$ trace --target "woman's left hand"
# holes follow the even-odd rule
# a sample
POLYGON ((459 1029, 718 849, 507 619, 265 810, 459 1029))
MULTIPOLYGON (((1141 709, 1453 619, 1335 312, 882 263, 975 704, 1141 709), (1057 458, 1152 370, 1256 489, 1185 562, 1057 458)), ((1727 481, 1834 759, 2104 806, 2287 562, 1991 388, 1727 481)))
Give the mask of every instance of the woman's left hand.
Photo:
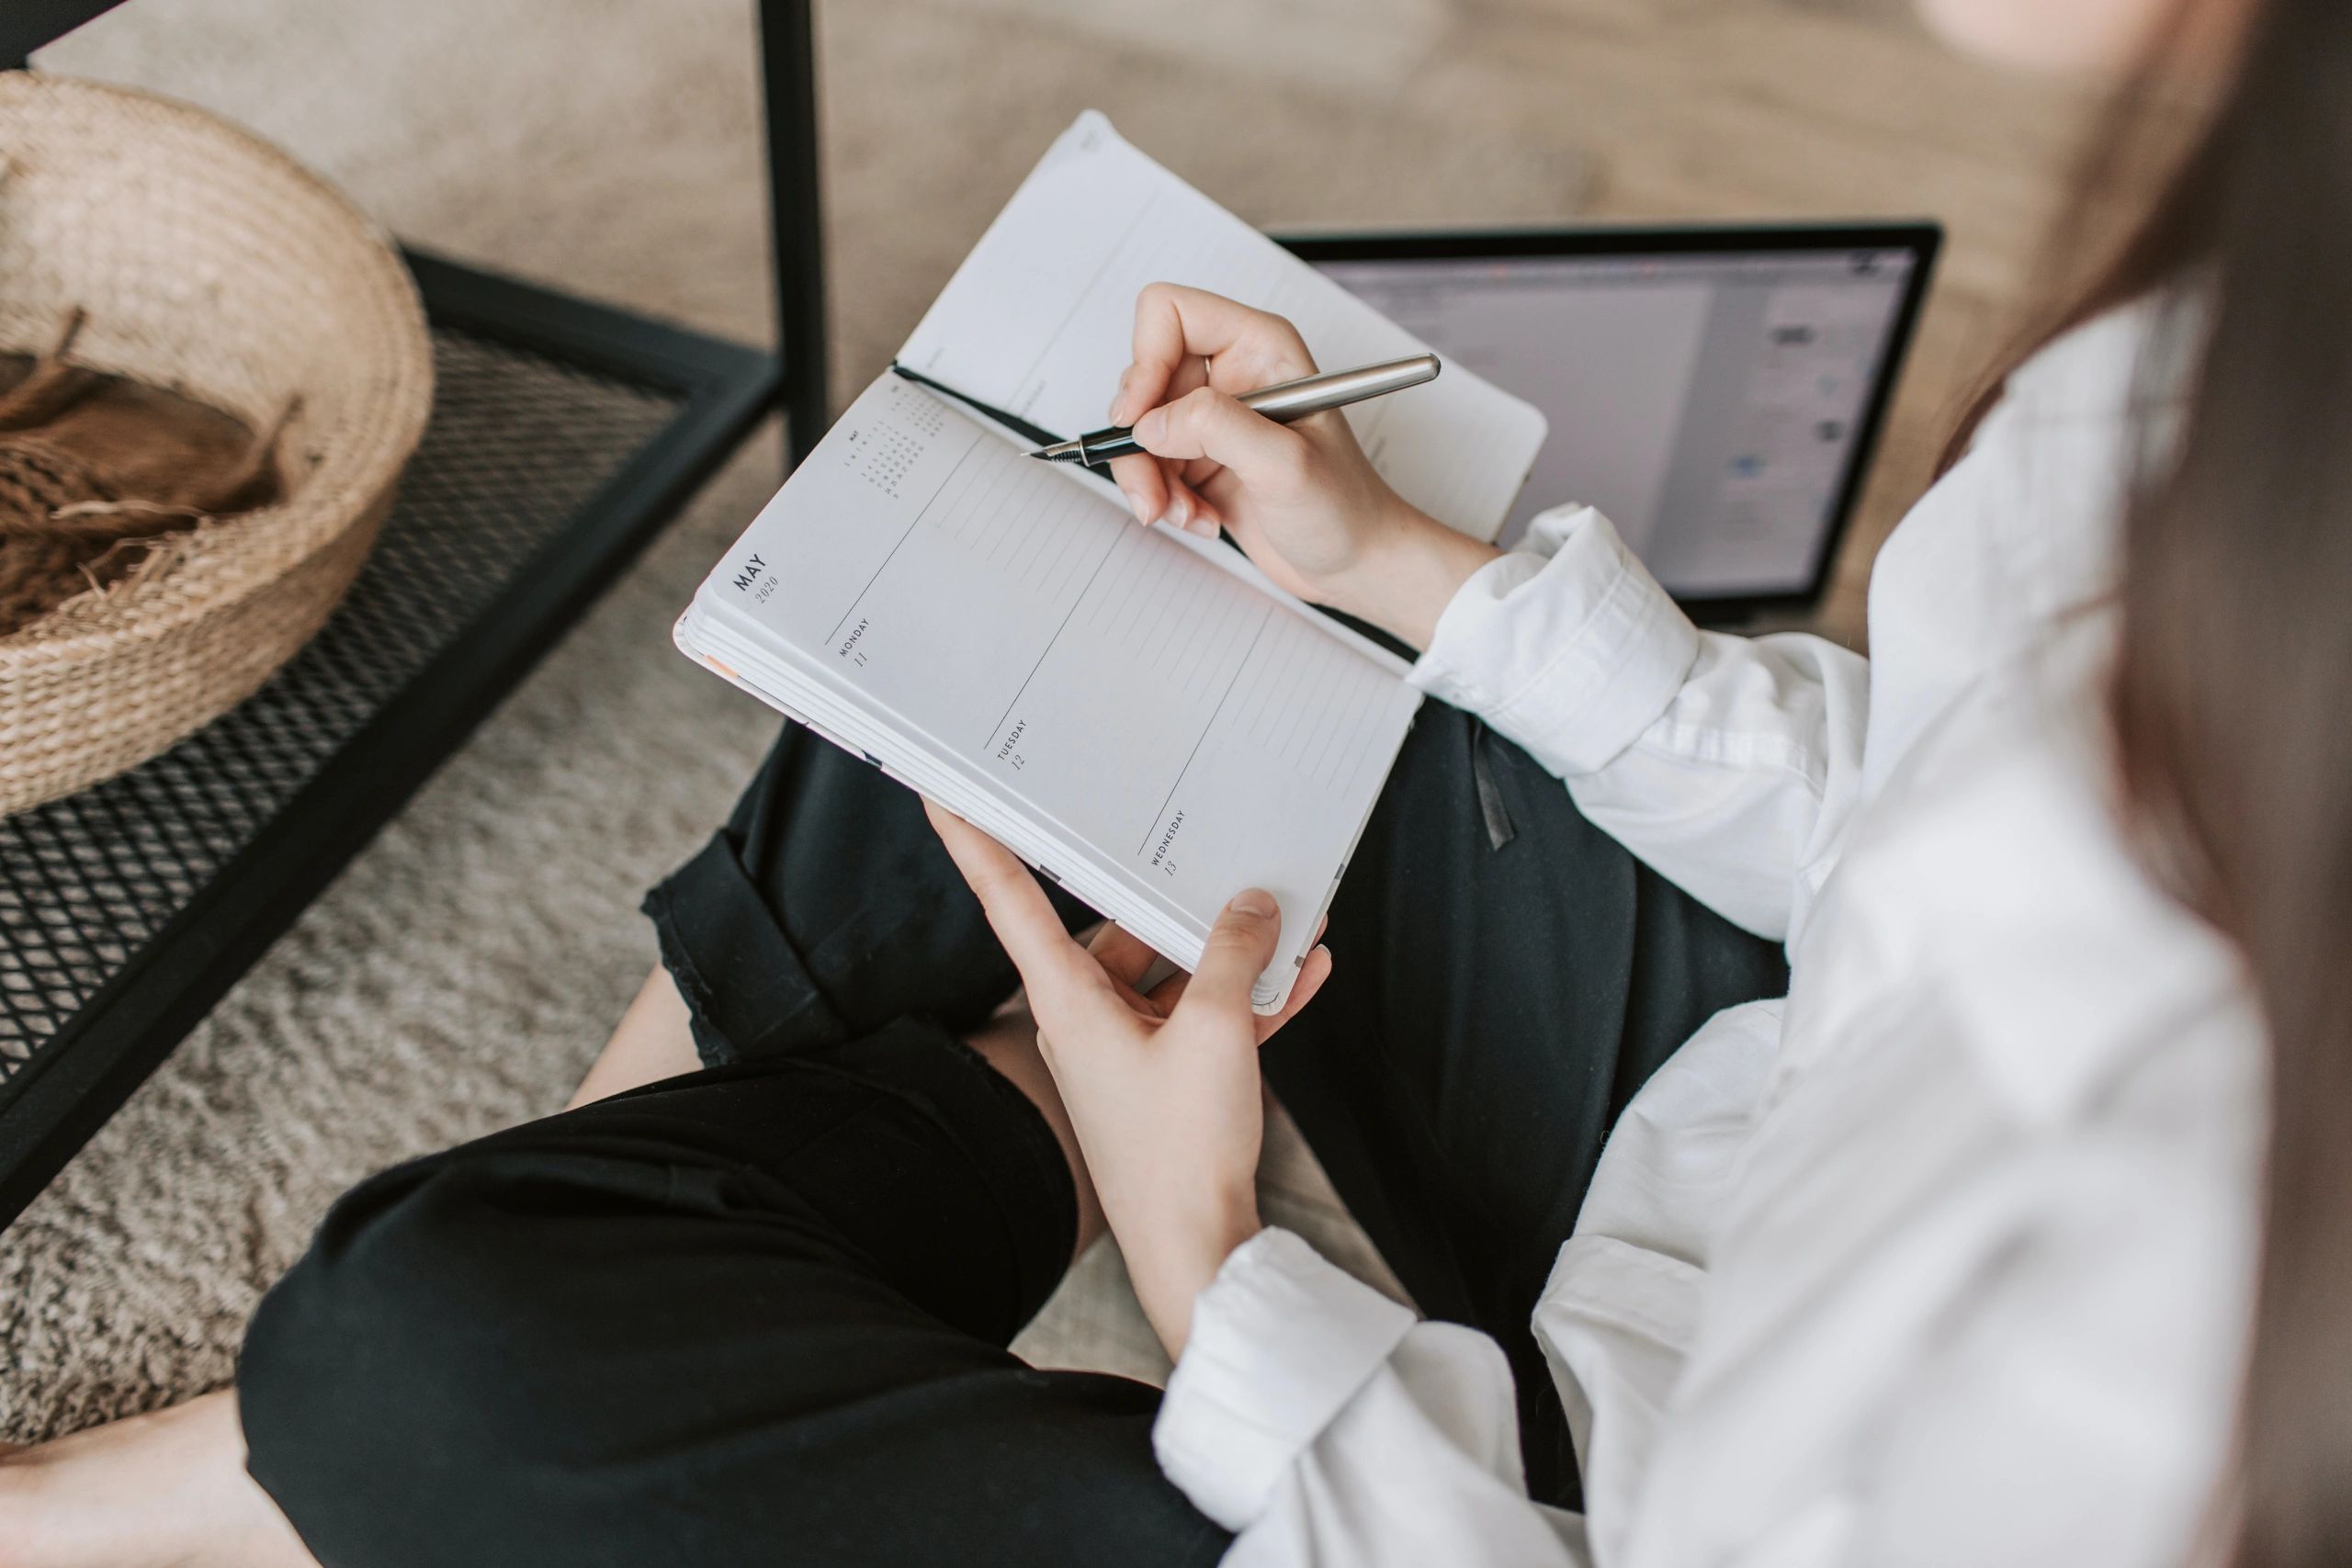
POLYGON ((928 801, 930 818, 1020 972, 1039 1032, 1039 1045, 1062 1097, 1110 1227, 1118 1238, 1141 1305, 1171 1357, 1182 1356, 1195 1299, 1234 1249, 1260 1230, 1254 1182, 1263 1130, 1257 1047, 1307 1002, 1330 971, 1329 950, 1314 949, 1280 1014, 1261 1018, 1250 1010, 1251 986, 1275 952, 1281 919, 1272 897, 1255 889, 1238 896, 1214 923, 1197 972, 1173 977, 1146 995, 1135 989, 1157 955, 1116 925, 1105 925, 1088 949, 1072 941, 1026 866, 995 840, 928 801))

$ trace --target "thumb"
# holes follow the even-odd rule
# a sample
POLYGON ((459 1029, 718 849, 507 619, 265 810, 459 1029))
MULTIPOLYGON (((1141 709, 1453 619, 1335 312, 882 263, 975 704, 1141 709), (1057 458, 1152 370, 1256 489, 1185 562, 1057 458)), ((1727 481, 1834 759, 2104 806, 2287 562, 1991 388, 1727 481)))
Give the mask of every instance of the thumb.
POLYGON ((1280 908, 1272 893, 1251 888, 1238 895, 1224 908, 1208 933, 1202 958, 1179 1006, 1182 1010, 1228 1011, 1244 1020, 1252 1017, 1251 990, 1258 977, 1273 957, 1281 928, 1280 908))
POLYGON ((1133 427, 1136 439, 1153 455, 1180 461, 1205 457, 1238 474, 1246 485, 1266 485, 1296 474, 1308 454, 1305 436, 1254 412, 1229 395, 1204 386, 1143 415, 1133 427))

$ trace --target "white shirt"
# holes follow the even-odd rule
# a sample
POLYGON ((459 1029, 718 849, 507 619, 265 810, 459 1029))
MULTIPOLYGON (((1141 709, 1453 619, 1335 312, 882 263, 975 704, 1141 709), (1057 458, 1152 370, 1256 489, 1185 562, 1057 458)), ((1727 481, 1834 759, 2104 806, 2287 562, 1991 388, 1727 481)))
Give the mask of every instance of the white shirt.
POLYGON ((1705 1024, 1634 1098, 1612 1134, 1533 1318, 1577 1443, 1589 1513, 1570 1516, 1526 1498, 1504 1358, 1481 1334, 1414 1318, 1273 1229, 1238 1250, 1203 1297, 1154 1432, 1162 1468, 1204 1512, 1239 1533, 1228 1562, 2156 1565, 2187 1558, 2224 1461, 2249 1316, 2266 1044, 2233 952, 2142 877, 2115 827, 2098 688, 2109 649, 2129 389, 2145 313, 2126 311, 2077 331, 2025 367, 1962 461, 1919 502, 1878 559, 1870 604, 1872 661, 1808 636, 1737 638, 1696 631, 1589 508, 1546 513, 1525 547, 1482 570, 1448 608, 1415 681, 1484 718, 1558 773, 1585 814, 1736 924, 1788 942, 1791 995, 1725 1010, 1705 1024))

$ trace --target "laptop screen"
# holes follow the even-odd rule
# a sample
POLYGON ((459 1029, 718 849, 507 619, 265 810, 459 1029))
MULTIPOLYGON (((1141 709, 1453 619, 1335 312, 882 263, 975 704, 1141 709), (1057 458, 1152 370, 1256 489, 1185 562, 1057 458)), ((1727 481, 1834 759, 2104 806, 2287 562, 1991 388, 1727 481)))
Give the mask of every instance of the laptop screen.
POLYGON ((1776 598, 1817 591, 1905 330, 1925 259, 1915 247, 1874 245, 1641 254, 1330 256, 1329 241, 1300 246, 1321 270, 1438 350, 1539 406, 1550 422, 1549 435, 1501 539, 1514 544, 1536 512, 1570 501, 1597 505, 1668 591, 1685 599, 1776 598))

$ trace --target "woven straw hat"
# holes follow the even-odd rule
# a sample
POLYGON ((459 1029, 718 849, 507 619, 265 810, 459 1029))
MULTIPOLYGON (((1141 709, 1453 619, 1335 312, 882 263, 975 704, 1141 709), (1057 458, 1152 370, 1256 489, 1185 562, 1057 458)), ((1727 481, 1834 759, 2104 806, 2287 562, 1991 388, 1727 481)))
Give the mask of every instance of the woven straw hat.
POLYGON ((266 431, 296 399, 300 409, 277 446, 286 491, 278 502, 164 536, 123 581, 77 596, 0 641, 0 816, 66 794, 135 765, 250 694, 319 628, 365 559, 427 418, 432 398, 432 346, 413 283, 387 239, 340 195, 267 144, 198 109, 141 93, 28 72, 0 73, 0 352, 39 353, 76 307, 88 314, 73 351, 75 362, 184 390, 266 431))

